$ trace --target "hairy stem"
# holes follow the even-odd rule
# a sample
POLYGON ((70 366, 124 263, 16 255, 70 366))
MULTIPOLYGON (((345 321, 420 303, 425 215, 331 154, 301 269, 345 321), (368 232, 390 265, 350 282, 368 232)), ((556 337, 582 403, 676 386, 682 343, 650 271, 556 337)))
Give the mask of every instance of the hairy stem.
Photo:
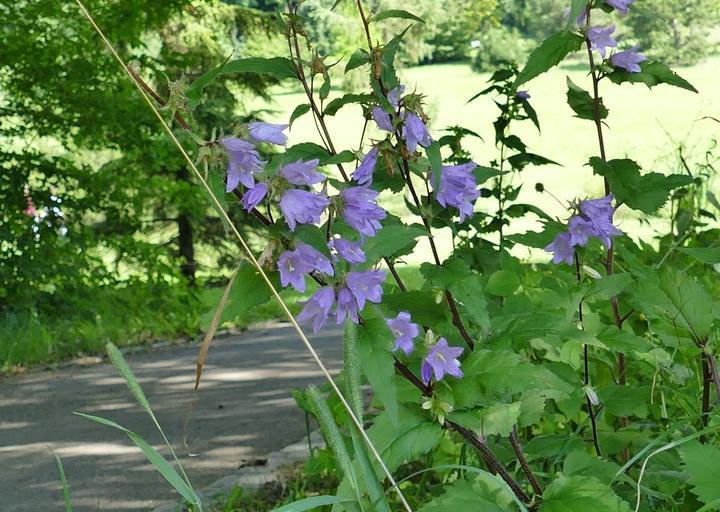
POLYGON ((518 437, 516 428, 514 426, 509 438, 514 451, 519 462, 534 491, 538 496, 542 496, 543 490, 536 478, 525 457, 518 437))

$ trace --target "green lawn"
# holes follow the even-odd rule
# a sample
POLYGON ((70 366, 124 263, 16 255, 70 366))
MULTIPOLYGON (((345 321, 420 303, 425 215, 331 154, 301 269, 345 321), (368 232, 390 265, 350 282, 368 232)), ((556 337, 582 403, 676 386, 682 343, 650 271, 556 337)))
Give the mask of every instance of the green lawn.
MULTIPOLYGON (((601 93, 610 112, 605 133, 608 158, 630 157, 638 161, 646 172, 680 172, 673 157, 678 145, 683 143, 691 154, 701 156, 713 139, 720 139, 720 124, 704 117, 720 118, 720 100, 715 92, 720 74, 720 57, 715 57, 697 65, 676 70, 699 90, 699 94, 663 85, 650 90, 643 85, 601 84, 601 93)), ((529 168, 521 175, 525 187, 518 200, 538 204, 552 215, 565 216, 562 206, 545 195, 541 197, 534 190, 534 183, 540 182, 557 197, 564 200, 601 193, 602 184, 585 165, 589 157, 598 153, 593 123, 575 118, 565 100, 567 75, 577 84, 590 89, 589 78, 582 61, 555 68, 526 85, 532 96, 531 101, 538 113, 542 129, 540 134, 529 122, 519 125, 517 132, 532 150, 563 165, 529 168)), ((410 91, 415 88, 427 96, 427 112, 432 117, 431 128, 436 136, 446 126, 458 124, 478 132, 485 140, 468 139, 468 146, 478 164, 487 164, 495 155, 492 121, 496 118, 497 109, 489 96, 468 104, 467 99, 486 86, 488 75, 475 73, 466 63, 421 66, 403 70, 400 75, 410 91)), ((361 108, 353 106, 343 109, 327 122, 338 149, 357 149, 362 128, 361 108)), ((306 99, 303 94, 278 87, 271 103, 251 102, 252 107, 274 109, 270 117, 277 122, 287 122, 294 107, 306 99)), ((306 141, 319 142, 311 116, 307 115, 296 121, 290 132, 290 144, 306 141)), ((660 224, 641 227, 629 211, 620 211, 618 215, 625 230, 647 239, 660 224)), ((513 227, 521 231, 538 226, 529 218, 513 227)), ((425 248, 420 244, 412 260, 424 261, 425 248)), ((449 249, 448 237, 444 236, 445 254, 449 249)), ((370 138, 381 135, 376 131, 369 130, 370 138)), ((331 97, 342 95, 344 91, 336 90, 331 97)), ((489 208, 480 201, 477 208, 489 208)), ((532 256, 526 252, 518 256, 532 256)))

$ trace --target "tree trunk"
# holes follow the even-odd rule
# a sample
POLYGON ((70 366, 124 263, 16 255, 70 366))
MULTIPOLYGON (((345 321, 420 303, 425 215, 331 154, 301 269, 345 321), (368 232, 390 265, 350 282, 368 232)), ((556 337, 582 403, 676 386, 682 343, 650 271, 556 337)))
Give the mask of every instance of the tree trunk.
MULTIPOLYGON (((193 228, 189 214, 181 207, 177 217, 179 254, 183 260, 181 264, 181 273, 188 281, 191 286, 195 286, 195 272, 196 266, 194 254, 194 235, 193 228)), ((183 168, 178 171, 177 176, 178 181, 190 183, 189 174, 187 168, 183 168)))

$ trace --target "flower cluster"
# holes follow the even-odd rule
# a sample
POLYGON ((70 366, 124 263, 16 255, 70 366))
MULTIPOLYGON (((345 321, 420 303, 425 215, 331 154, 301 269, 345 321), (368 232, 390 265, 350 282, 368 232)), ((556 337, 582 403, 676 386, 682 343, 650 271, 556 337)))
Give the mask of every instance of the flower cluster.
POLYGON ((405 89, 405 87, 401 85, 389 92, 387 97, 388 101, 393 108, 392 114, 387 112, 384 108, 377 106, 372 109, 372 116, 379 129, 393 133, 401 123, 400 133, 407 149, 410 154, 415 153, 418 146, 427 147, 431 145, 433 141, 431 136, 426 126, 421 118, 416 113, 405 108, 401 96, 405 89))
MULTIPOLYGON (((603 58, 606 58, 607 48, 617 48, 617 42, 612 36, 616 28, 614 24, 605 28, 597 26, 593 26, 588 28, 585 35, 590 44, 591 49, 598 51, 603 58)), ((620 68, 632 73, 641 71, 640 63, 646 60, 646 56, 639 52, 637 45, 629 49, 617 52, 611 55, 609 60, 613 67, 620 68)), ((605 2, 623 15, 627 15, 629 7, 635 0, 607 0, 605 2)), ((584 11, 578 19, 578 25, 585 25, 587 18, 587 11, 584 11)))
POLYGON ((567 231, 562 232, 556 236, 552 243, 545 247, 546 252, 553 252, 553 263, 558 264, 562 262, 572 264, 576 246, 585 246, 592 237, 598 238, 606 248, 610 248, 612 238, 624 234, 613 225, 614 209, 612 205, 613 195, 611 194, 602 198, 582 201, 578 204, 578 213, 570 218, 567 231))

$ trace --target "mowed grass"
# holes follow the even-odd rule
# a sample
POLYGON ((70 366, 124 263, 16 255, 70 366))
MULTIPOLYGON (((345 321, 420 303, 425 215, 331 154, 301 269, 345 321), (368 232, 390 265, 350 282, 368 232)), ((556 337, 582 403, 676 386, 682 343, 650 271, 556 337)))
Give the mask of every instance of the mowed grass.
MULTIPOLYGON (((701 157, 713 139, 720 139, 720 124, 709 118, 720 119, 720 99, 717 94, 717 84, 720 79, 720 57, 714 57, 692 67, 677 68, 677 72, 697 87, 699 94, 661 84, 651 90, 642 84, 616 86, 608 81, 601 83, 601 94, 610 112, 604 131, 608 158, 632 158, 640 163, 645 172, 680 173, 675 155, 679 144, 686 146, 685 154, 701 157)), ((566 102, 566 77, 587 90, 592 86, 584 62, 579 60, 556 68, 523 86, 530 91, 532 104, 538 113, 542 132, 538 132, 530 122, 516 123, 512 130, 528 144, 528 150, 556 161, 560 166, 529 167, 521 174, 522 191, 518 200, 538 205, 551 215, 565 218, 567 210, 548 195, 535 192, 535 184, 540 182, 562 202, 602 193, 602 180, 594 176, 586 163, 590 157, 599 154, 594 123, 576 118, 566 102)), ((426 110, 431 118, 430 129, 437 139, 449 125, 460 125, 479 133, 483 139, 466 138, 466 146, 479 164, 486 165, 497 156, 492 125, 498 112, 492 97, 482 97, 468 104, 468 99, 487 85, 489 74, 475 74, 467 63, 420 66, 401 70, 400 75, 408 90, 416 90, 426 96, 426 110)), ((337 149, 358 149, 363 125, 361 110, 358 106, 348 106, 326 120, 337 149)), ((271 109, 270 119, 286 123, 295 107, 307 100, 301 92, 280 87, 274 91, 271 103, 251 102, 251 107, 271 109)), ((665 227, 664 222, 641 226, 632 211, 621 209, 617 214, 623 228, 633 236, 647 239, 656 231, 665 227)), ((291 144, 307 141, 321 143, 310 114, 295 121, 289 133, 291 144)), ((538 224, 530 217, 513 225, 514 232, 538 228, 538 224)), ((427 247, 420 243, 411 261, 424 261, 427 247)), ((382 136, 370 123, 364 143, 382 136)), ((448 254, 451 246, 446 234, 439 233, 444 254, 448 254)), ((480 200, 476 209, 492 211, 496 205, 480 200)), ((344 91, 334 90, 329 98, 341 96, 344 91)), ((390 201, 401 211, 402 201, 390 201)), ((531 256, 530 252, 521 252, 519 256, 531 256)))

